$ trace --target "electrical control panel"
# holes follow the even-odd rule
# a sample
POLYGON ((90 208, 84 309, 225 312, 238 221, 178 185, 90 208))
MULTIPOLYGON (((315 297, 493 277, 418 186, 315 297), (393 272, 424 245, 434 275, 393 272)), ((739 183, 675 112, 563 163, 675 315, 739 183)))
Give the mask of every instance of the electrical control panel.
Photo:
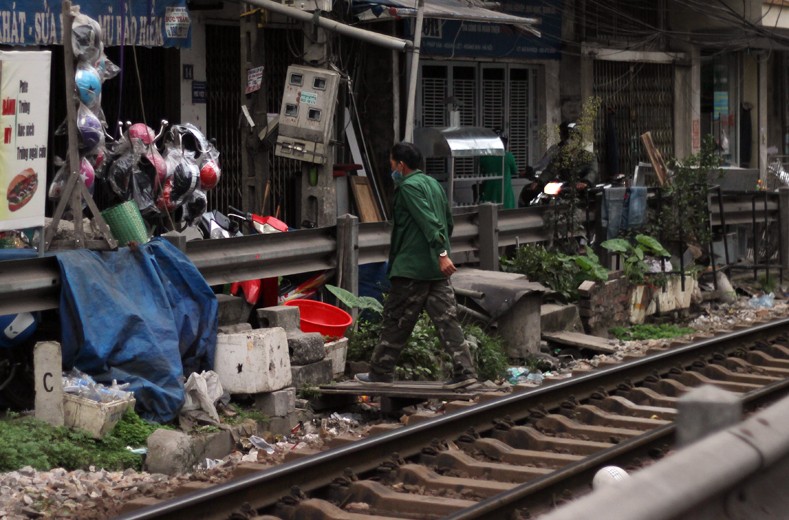
POLYGON ((330 70, 293 65, 288 68, 283 97, 279 118, 279 131, 275 151, 276 155, 308 162, 323 164, 328 159, 331 134, 340 79, 339 74, 330 70))

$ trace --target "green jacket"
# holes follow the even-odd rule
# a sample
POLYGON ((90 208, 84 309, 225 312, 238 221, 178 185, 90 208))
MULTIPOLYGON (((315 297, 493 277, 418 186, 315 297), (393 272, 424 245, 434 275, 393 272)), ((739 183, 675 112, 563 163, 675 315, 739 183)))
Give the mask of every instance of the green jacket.
POLYGON ((511 152, 507 151, 504 160, 498 156, 484 156, 480 157, 480 171, 487 174, 502 175, 502 164, 504 167, 503 176, 503 180, 492 180, 483 182, 480 202, 484 202, 503 203, 503 209, 512 209, 517 207, 512 185, 512 179, 517 177, 518 173, 515 158, 511 152), (503 200, 502 197, 502 185, 503 187, 503 200))
POLYGON ((438 261, 439 255, 444 250, 450 253, 450 239, 453 229, 453 220, 444 189, 438 181, 418 169, 403 178, 395 188, 393 214, 393 228, 391 236, 388 271, 388 277, 402 277, 419 280, 441 280, 446 278, 439 269, 438 261))

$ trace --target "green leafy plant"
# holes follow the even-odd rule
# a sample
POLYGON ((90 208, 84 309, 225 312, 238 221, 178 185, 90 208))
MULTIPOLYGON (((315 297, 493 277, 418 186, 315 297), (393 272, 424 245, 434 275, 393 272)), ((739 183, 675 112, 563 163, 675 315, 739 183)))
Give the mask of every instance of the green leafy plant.
POLYGON ((31 417, 9 418, 0 422, 0 471, 12 471, 25 466, 30 466, 38 470, 48 470, 59 466, 68 470, 87 469, 92 466, 109 470, 142 469, 142 458, 128 450, 126 446, 143 446, 151 433, 162 426, 144 422, 135 412, 129 410, 110 433, 100 440, 94 439, 84 432, 63 427, 55 427, 31 417))
POLYGON ((475 325, 468 325, 463 329, 471 346, 470 350, 478 372, 478 378, 481 380, 489 380, 494 381, 504 375, 509 365, 502 340, 498 337, 487 334, 483 329, 475 325))
POLYGON ((555 251, 548 250, 544 246, 536 244, 527 244, 518 248, 513 258, 501 258, 500 263, 503 270, 525 274, 530 280, 538 282, 557 292, 568 302, 578 298, 578 286, 586 280, 604 281, 608 279, 608 271, 601 265, 598 256, 589 248, 584 255, 569 255, 555 251))
POLYGON ((670 172, 670 181, 662 190, 662 203, 657 218, 650 219, 654 222, 652 233, 666 240, 678 241, 684 245, 690 244, 705 248, 711 239, 709 213, 707 200, 710 181, 722 175, 721 165, 722 161, 717 151, 712 135, 706 135, 699 152, 684 159, 670 158, 667 162, 667 167, 670 172))
POLYGON ((661 258, 668 258, 672 255, 655 239, 647 235, 636 235, 633 241, 622 238, 617 238, 608 240, 602 243, 600 246, 621 256, 624 274, 630 282, 636 284, 643 284, 648 271, 648 267, 645 259, 649 255, 661 258))
POLYGON ((338 300, 349 308, 356 308, 362 311, 368 310, 379 314, 383 312, 383 305, 377 300, 369 296, 359 296, 355 295, 351 292, 339 287, 327 284, 325 288, 334 295, 338 300))
POLYGON ((676 337, 688 334, 695 332, 693 328, 683 327, 673 324, 639 324, 628 327, 614 327, 610 329, 610 333, 618 339, 626 341, 657 339, 664 339, 676 337))

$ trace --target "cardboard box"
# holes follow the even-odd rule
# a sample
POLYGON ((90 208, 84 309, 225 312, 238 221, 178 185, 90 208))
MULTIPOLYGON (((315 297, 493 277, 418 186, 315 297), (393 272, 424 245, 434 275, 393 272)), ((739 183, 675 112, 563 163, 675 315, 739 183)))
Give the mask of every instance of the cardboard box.
POLYGON ((64 420, 67 427, 74 429, 80 429, 90 433, 93 438, 101 439, 112 430, 129 408, 134 407, 135 399, 114 401, 106 403, 98 402, 81 396, 65 393, 64 398, 64 420))

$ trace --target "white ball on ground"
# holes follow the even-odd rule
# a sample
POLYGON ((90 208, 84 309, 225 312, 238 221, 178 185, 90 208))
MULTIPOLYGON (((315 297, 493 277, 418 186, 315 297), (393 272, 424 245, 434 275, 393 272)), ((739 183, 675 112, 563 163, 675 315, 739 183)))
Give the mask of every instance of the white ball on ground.
POLYGON ((592 484, 594 489, 599 489, 622 481, 629 478, 629 474, 624 470, 616 466, 606 466, 599 470, 594 476, 592 484))

